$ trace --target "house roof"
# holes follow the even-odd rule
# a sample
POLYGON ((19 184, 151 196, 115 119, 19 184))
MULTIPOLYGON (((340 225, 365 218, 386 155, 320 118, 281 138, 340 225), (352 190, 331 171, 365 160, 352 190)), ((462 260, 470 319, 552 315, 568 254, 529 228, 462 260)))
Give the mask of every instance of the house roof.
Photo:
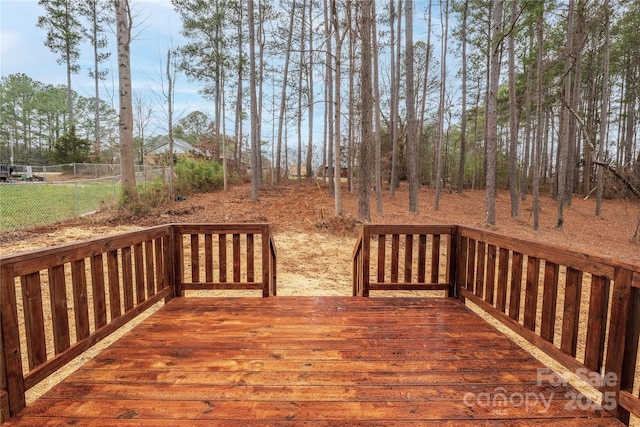
MULTIPOLYGON (((201 150, 193 146, 187 142, 183 140, 178 138, 174 138, 173 148, 174 154, 196 153, 203 154, 201 150)), ((163 136, 158 138, 157 142, 160 143, 153 148, 146 151, 146 154, 159 154, 167 152, 169 148, 169 141, 167 136, 163 136)))

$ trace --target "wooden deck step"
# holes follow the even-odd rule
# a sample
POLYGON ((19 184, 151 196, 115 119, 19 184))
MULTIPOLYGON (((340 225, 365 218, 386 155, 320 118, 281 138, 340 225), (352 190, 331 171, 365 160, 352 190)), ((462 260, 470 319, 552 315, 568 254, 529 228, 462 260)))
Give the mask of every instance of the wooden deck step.
POLYGON ((176 298, 8 422, 5 426, 68 425, 93 426, 128 426, 219 425, 223 426, 306 425, 415 425, 621 425, 594 405, 586 408, 575 388, 539 382, 540 363, 460 303, 452 299, 320 297, 281 297, 273 298, 176 298))

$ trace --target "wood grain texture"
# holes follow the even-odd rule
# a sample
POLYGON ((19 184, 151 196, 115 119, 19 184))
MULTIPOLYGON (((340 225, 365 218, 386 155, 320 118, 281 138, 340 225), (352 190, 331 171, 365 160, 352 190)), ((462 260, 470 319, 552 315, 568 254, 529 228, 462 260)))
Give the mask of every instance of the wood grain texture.
POLYGON ((510 424, 567 425, 620 425, 606 413, 589 409, 567 410, 573 388, 537 382, 542 364, 454 299, 319 297, 280 297, 276 298, 175 298, 10 421, 5 426, 64 425, 216 425, 498 425, 510 424), (528 405, 482 405, 477 396, 498 390, 513 394, 546 396, 548 407, 540 399, 528 405))

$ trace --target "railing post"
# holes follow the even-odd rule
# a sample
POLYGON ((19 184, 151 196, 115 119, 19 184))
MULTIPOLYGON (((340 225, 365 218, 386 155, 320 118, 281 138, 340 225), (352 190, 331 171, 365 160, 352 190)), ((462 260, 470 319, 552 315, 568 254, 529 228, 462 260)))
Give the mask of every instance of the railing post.
POLYGON ((454 269, 456 270, 456 279, 454 285, 456 289, 456 296, 464 305, 465 299, 460 290, 464 288, 466 283, 467 255, 468 248, 467 247, 468 239, 462 236, 459 227, 456 227, 456 238, 457 242, 456 249, 456 265, 454 269))
POLYGON ((625 360, 629 322, 629 316, 630 310, 634 305, 632 301, 632 286, 633 272, 617 267, 614 273, 614 285, 611 306, 611 314, 607 353, 604 376, 605 382, 603 389, 603 404, 615 402, 615 406, 610 413, 628 424, 629 413, 619 406, 620 390, 626 388, 628 384, 633 384, 633 374, 628 379, 624 375, 633 372, 633 368, 629 368, 629 361, 625 360))
POLYGON ((360 276, 362 279, 361 288, 361 292, 363 297, 369 297, 370 271, 370 260, 371 228, 369 224, 363 224, 362 242, 361 265, 361 272, 360 276))
POLYGON ((165 299, 165 303, 174 297, 177 296, 175 278, 176 278, 175 269, 175 260, 174 253, 175 249, 174 236, 174 231, 175 225, 168 225, 166 237, 163 237, 163 248, 164 252, 163 257, 165 286, 168 286, 172 288, 171 294, 165 299))
POLYGON ((14 270, 12 265, 2 265, 0 269, 0 311, 2 315, 0 321, 0 329, 2 340, 2 358, 3 383, 0 392, 0 403, 3 416, 6 411, 7 404, 10 417, 14 415, 26 406, 24 377, 21 356, 16 297, 14 278, 14 270), (2 396, 6 386, 7 396, 2 396), (8 400, 5 406, 4 400, 8 400))
POLYGON ((174 288, 174 296, 179 297, 183 296, 182 284, 184 280, 184 269, 183 236, 178 227, 174 225, 173 228, 172 238, 173 266, 173 271, 172 284, 174 288))
POLYGON ((458 237, 458 226, 452 226, 451 231, 449 237, 448 256, 447 277, 447 283, 449 283, 448 296, 454 298, 458 298, 459 294, 457 287, 457 274, 456 269, 457 261, 458 253, 457 255, 458 237))

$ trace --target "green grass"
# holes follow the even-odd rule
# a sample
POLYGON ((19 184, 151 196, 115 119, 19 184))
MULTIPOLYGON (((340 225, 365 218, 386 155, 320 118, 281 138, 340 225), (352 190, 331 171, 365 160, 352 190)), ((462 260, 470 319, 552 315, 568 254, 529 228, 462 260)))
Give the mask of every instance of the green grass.
POLYGON ((98 209, 105 205, 110 205, 116 202, 120 192, 120 184, 109 182, 85 182, 74 184, 42 184, 38 183, 0 184, 0 230, 6 231, 33 226, 44 225, 79 216, 98 209))

